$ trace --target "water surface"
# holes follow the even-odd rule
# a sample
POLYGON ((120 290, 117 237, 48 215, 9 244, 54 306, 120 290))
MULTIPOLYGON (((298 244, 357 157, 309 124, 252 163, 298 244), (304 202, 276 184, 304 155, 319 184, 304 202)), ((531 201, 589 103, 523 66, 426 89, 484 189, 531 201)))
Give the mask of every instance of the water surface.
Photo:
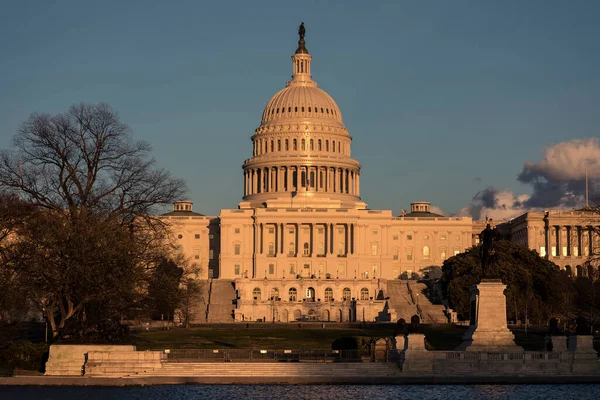
POLYGON ((0 399, 30 400, 58 399, 62 400, 81 399, 89 400, 120 399, 158 400, 163 399, 301 399, 368 399, 372 400, 389 399, 440 399, 455 400, 500 399, 530 399, 559 400, 576 399, 580 400, 593 399, 600 399, 600 384, 590 385, 568 385, 561 385, 186 385, 131 387, 78 387, 0 386, 0 399))

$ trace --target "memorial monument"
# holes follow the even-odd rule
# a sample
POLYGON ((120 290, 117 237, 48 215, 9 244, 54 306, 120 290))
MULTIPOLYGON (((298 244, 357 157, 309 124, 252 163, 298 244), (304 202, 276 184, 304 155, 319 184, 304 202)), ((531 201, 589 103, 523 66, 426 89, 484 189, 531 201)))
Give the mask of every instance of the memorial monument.
POLYGON ((486 228, 482 233, 481 263, 482 271, 482 278, 480 283, 472 287, 470 303, 470 326, 463 336, 463 342, 458 350, 475 351, 523 351, 522 347, 515 345, 513 333, 507 328, 506 297, 504 293, 506 286, 497 276, 494 267, 496 261, 494 244, 499 239, 488 223, 486 228))

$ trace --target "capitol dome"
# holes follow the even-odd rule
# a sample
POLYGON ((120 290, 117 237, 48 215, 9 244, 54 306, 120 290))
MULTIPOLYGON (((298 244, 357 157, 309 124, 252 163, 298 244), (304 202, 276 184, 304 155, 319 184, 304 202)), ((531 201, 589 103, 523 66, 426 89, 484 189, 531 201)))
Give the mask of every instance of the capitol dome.
POLYGON ((293 80, 288 83, 288 86, 277 93, 272 98, 268 103, 263 113, 261 124, 266 124, 271 122, 278 123, 283 123, 287 120, 309 118, 319 120, 334 121, 342 124, 342 117, 339 108, 331 96, 315 85, 301 84, 294 84, 293 80))
POLYGON ((260 126, 256 128, 251 139, 253 143, 253 155, 244 162, 244 196, 239 208, 274 207, 295 208, 294 199, 304 207, 327 208, 366 208, 360 197, 360 163, 351 157, 351 137, 344 125, 339 107, 330 95, 318 87, 311 74, 311 56, 305 46, 304 36, 301 35, 296 52, 292 56, 292 79, 269 100, 263 112, 260 126))

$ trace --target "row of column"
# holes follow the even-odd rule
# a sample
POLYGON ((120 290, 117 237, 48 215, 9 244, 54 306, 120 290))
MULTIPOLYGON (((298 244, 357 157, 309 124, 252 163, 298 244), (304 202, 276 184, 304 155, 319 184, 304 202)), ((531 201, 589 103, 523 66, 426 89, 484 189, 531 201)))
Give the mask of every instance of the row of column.
POLYGON ((360 174, 358 170, 330 167, 306 166, 294 166, 290 167, 273 167, 250 169, 244 170, 244 196, 262 193, 285 192, 296 192, 301 186, 318 192, 335 193, 340 193, 360 196, 360 174))
MULTIPOLYGON (((569 226, 553 225, 546 230, 546 243, 547 253, 549 257, 558 257, 563 256, 562 247, 566 247, 566 256, 570 258, 573 254, 573 244, 575 243, 579 253, 575 256, 583 256, 583 239, 586 234, 588 237, 587 243, 588 249, 588 254, 594 254, 594 245, 593 234, 595 230, 593 226, 569 226), (566 243, 562 243, 562 231, 564 227, 566 230, 566 243), (556 249, 556 255, 553 255, 551 249, 554 245, 556 249), (553 230, 555 238, 553 241, 551 233, 553 230), (571 239, 575 236, 575 240, 571 239), (574 236, 573 233, 577 233, 574 236)), ((598 227, 599 231, 600 233, 600 227, 598 227)))
POLYGON ((355 224, 317 224, 261 223, 255 225, 255 234, 257 239, 255 243, 255 253, 269 256, 286 255, 290 257, 296 257, 301 256, 306 257, 336 255, 344 257, 355 253, 355 224), (315 251, 315 243, 323 243, 323 249, 315 251), (295 233, 285 232, 292 226, 295 233), (322 233, 318 233, 314 229, 323 229, 322 233), (304 233, 304 227, 308 227, 308 233, 304 233), (273 233, 269 234, 268 229, 273 229, 273 233), (344 247, 340 250, 336 243, 344 247), (339 233, 339 229, 343 229, 343 233, 339 233))
POLYGON ((346 155, 350 155, 349 146, 349 142, 331 140, 325 139, 283 139, 269 139, 258 139, 253 142, 253 156, 258 156, 262 154, 285 151, 313 151, 339 153, 346 155))

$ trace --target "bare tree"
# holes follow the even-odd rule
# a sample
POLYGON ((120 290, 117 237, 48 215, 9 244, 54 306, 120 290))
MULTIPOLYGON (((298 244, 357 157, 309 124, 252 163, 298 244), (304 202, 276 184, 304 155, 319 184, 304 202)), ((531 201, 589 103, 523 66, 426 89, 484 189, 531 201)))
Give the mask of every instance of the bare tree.
POLYGON ((48 318, 55 338, 71 317, 85 312, 85 305, 95 301, 109 307, 130 291, 140 290, 138 283, 140 273, 156 265, 169 252, 166 226, 156 216, 162 207, 182 197, 186 187, 182 181, 171 177, 167 171, 155 167, 148 143, 132 140, 129 128, 119 120, 117 113, 107 104, 101 103, 96 105, 82 104, 72 106, 66 113, 54 115, 34 114, 24 122, 13 141, 14 149, 0 152, 0 189, 17 194, 36 209, 29 217, 29 221, 18 232, 18 239, 12 243, 6 254, 13 257, 13 268, 48 318))

